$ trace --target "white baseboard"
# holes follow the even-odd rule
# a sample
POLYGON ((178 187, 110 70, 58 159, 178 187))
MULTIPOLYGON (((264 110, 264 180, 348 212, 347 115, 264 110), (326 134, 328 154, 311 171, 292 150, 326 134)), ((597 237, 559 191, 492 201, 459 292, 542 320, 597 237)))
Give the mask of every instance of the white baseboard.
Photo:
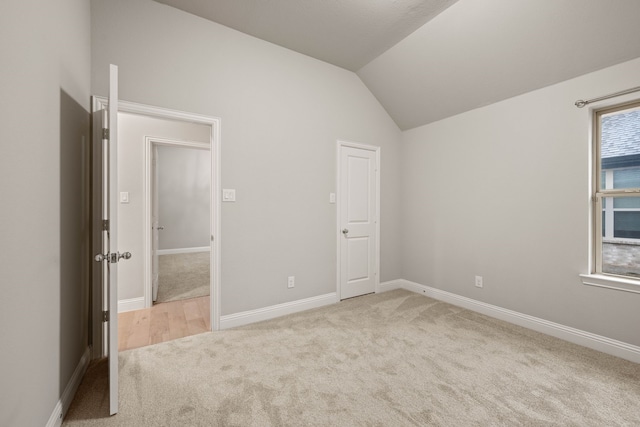
POLYGON ((379 293, 393 290, 398 289, 405 289, 403 285, 403 281, 402 279, 398 279, 396 280, 388 281, 380 283, 379 284, 377 290, 376 288, 376 293, 379 293))
POLYGON ((298 312, 329 305, 337 302, 337 293, 331 293, 290 302, 228 315, 221 316, 220 321, 220 329, 226 329, 245 325, 257 322, 271 319, 298 312))
POLYGON ((135 298, 119 300, 118 303, 118 313, 142 309, 145 308, 145 297, 137 297, 135 298))
POLYGON ((514 324, 592 349, 628 360, 640 364, 640 347, 620 341, 549 321, 475 300, 445 291, 402 279, 399 279, 379 284, 379 292, 388 291, 399 288, 418 293, 445 302, 514 324))
POLYGON ((52 413, 45 427, 57 427, 61 426, 63 418, 70 406, 80 383, 87 369, 90 359, 90 347, 87 347, 84 352, 73 374, 65 388, 60 400, 56 404, 52 413))
POLYGON ((185 248, 165 249, 157 250, 158 255, 180 254, 189 253, 206 252, 210 252, 210 246, 204 247, 197 247, 185 248))

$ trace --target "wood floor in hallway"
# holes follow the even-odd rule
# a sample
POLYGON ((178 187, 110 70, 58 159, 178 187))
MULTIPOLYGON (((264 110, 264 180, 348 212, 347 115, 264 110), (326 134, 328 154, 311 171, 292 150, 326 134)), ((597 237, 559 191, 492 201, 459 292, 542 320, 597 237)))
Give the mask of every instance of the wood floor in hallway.
POLYGON ((119 351, 127 350, 172 340, 209 331, 211 330, 210 319, 210 296, 196 298, 157 304, 150 308, 120 313, 118 317, 118 347, 119 351))

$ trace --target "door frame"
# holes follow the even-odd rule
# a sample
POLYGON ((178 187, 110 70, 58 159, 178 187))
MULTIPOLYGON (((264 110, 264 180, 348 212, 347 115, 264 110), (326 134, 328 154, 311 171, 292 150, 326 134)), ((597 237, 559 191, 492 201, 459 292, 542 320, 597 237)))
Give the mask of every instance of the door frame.
MULTIPOLYGON (((145 205, 144 234, 145 244, 143 245, 144 265, 144 273, 143 277, 144 287, 144 300, 145 308, 149 308, 153 305, 152 296, 152 241, 153 237, 152 226, 152 193, 151 191, 153 178, 152 174, 153 146, 164 146, 211 151, 211 146, 205 143, 194 141, 145 136, 145 150, 144 159, 145 163, 144 182, 144 201, 145 205)), ((213 295, 213 273, 210 267, 210 295, 213 295)), ((212 214, 213 205, 211 202, 210 207, 210 221, 213 221, 212 214)), ((210 238, 210 251, 213 251, 213 242, 210 238)), ((211 169, 211 180, 215 171, 211 169)), ((212 197, 214 192, 210 192, 212 197)), ((211 181, 211 186, 213 185, 213 181, 211 181)))
MULTIPOLYGON (((221 177, 221 118, 174 110, 126 101, 118 100, 118 112, 132 113, 147 116, 207 125, 211 126, 210 142, 211 164, 211 252, 210 257, 211 279, 210 306, 212 330, 220 330, 221 296, 221 219, 219 198, 221 177)), ((106 356, 105 351, 102 315, 102 285, 101 280, 96 278, 94 273, 92 283, 92 307, 91 320, 93 358, 100 358, 106 356)), ((100 96, 92 96, 92 116, 95 117, 99 111, 108 107, 108 98, 100 96)), ((95 127, 91 131, 95 139, 98 135, 100 130, 95 127)), ((94 121, 92 117, 92 126, 94 126, 94 121)))
POLYGON ((375 266, 374 270, 375 278, 375 293, 379 292, 380 278, 380 177, 381 147, 344 140, 336 140, 336 242, 337 250, 336 273, 336 302, 341 302, 341 275, 342 257, 341 240, 342 236, 341 227, 341 162, 341 151, 343 147, 352 148, 375 152, 376 156, 376 169, 375 173, 376 185, 376 192, 375 215, 376 221, 375 234, 375 266))

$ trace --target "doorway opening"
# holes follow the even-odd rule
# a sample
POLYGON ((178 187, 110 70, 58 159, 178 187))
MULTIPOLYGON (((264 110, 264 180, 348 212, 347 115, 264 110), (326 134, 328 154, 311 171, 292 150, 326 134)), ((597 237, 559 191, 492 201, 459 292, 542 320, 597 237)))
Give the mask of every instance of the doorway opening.
POLYGON ((148 250, 151 251, 151 270, 145 273, 151 275, 151 281, 147 278, 145 282, 151 284, 151 293, 153 305, 201 297, 210 296, 210 210, 211 180, 210 147, 208 143, 146 137, 145 142, 148 175, 146 179, 147 187, 145 191, 150 214, 146 228, 151 230, 148 250))
MULTIPOLYGON (((148 345, 202 332, 219 329, 220 305, 220 215, 218 199, 220 176, 220 119, 212 117, 121 101, 118 105, 118 178, 116 202, 118 207, 118 243, 132 253, 131 259, 118 270, 118 346, 120 350, 148 345), (184 152, 201 154, 196 162, 199 170, 208 165, 206 195, 202 196, 203 189, 199 188, 199 198, 206 198, 205 206, 196 209, 204 210, 204 234, 197 245, 189 244, 187 249, 200 251, 199 268, 207 270, 201 275, 206 282, 197 292, 163 297, 162 287, 157 288, 156 301, 159 293, 162 304, 153 305, 152 270, 152 219, 151 181, 147 179, 151 162, 151 148, 158 152, 171 151, 170 160, 184 152), (132 140, 122 136, 127 127, 136 127, 135 120, 147 123, 142 127, 138 127, 132 140), (190 128, 197 130, 196 135, 176 131, 190 128), (182 323, 172 327, 176 320, 182 323)), ((101 322, 93 320, 94 344, 102 342, 101 322)), ((94 299, 100 300, 102 281, 94 280, 94 299)), ((97 345, 94 354, 98 357, 103 354, 107 346, 97 345)), ((178 206, 182 203, 174 193, 168 205, 178 206)), ((108 104, 106 99, 93 97, 97 107, 108 104)), ((94 319, 101 319, 97 301, 94 305, 94 319)), ((189 181, 189 176, 173 177, 174 181, 189 181)), ((162 258, 162 237, 159 238, 158 256, 162 258)), ((165 232, 177 231, 175 224, 169 228, 165 223, 165 232)), ((181 167, 193 173, 194 164, 181 167)), ((191 268, 187 267, 182 274, 190 273, 191 268)), ((162 267, 161 262, 158 266, 159 274, 162 267)))

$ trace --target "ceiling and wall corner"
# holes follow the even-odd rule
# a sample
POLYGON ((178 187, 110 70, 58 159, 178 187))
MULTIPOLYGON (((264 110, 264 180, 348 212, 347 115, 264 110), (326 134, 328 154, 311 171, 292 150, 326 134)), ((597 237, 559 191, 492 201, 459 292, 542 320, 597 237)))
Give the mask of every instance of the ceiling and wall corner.
POLYGON ((458 0, 351 0, 347 1, 287 0, 155 0, 253 36, 355 72, 437 15, 458 0))
POLYGON ((596 0, 523 1, 497 0, 461 0, 392 48, 358 71, 359 76, 380 101, 402 130, 406 130, 554 84, 640 56, 640 26, 636 23, 640 12, 640 2, 633 0, 608 1, 596 0))
POLYGON ((400 128, 406 130, 617 64, 640 56, 640 27, 636 22, 640 12, 640 3, 636 0, 476 0, 400 1, 388 0, 339 2, 335 1, 239 0, 232 2, 221 0, 156 0, 290 49, 356 72, 400 128))

